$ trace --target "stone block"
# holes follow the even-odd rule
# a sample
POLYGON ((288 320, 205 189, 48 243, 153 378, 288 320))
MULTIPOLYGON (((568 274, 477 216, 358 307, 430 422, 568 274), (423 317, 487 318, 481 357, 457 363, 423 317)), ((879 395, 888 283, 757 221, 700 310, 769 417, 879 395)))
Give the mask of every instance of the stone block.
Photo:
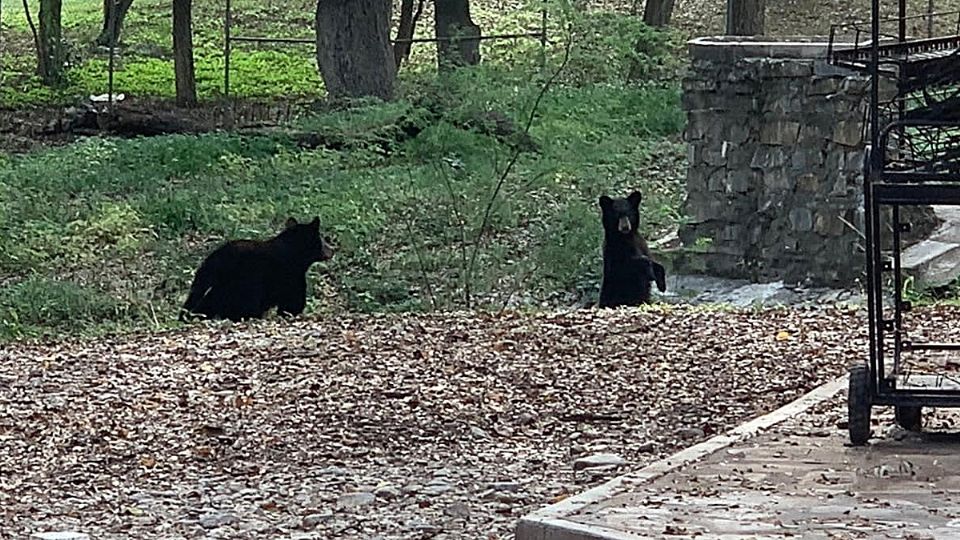
POLYGON ((843 146, 854 147, 861 145, 863 141, 862 136, 863 126, 861 122, 854 120, 844 120, 836 123, 832 133, 831 140, 843 146))
POLYGON ((700 163, 699 158, 701 151, 702 145, 694 143, 689 143, 687 146, 687 162, 688 166, 694 166, 700 163))
POLYGON ((715 114, 707 110, 697 110, 687 112, 687 125, 684 131, 684 140, 689 141, 696 141, 704 139, 710 126, 711 122, 715 121, 715 114))
POLYGON ((736 145, 742 144, 746 142, 750 139, 751 131, 751 123, 749 119, 745 118, 729 118, 724 135, 725 140, 727 140, 736 145))
POLYGON ((814 231, 823 236, 833 237, 842 235, 845 229, 845 225, 839 218, 836 212, 824 211, 815 212, 814 223, 814 231))
POLYGON ((820 191, 820 177, 818 174, 810 173, 802 174, 797 177, 797 193, 811 194, 820 191))
POLYGON ((697 222, 701 223, 721 218, 725 215, 728 205, 728 201, 713 195, 710 196, 688 197, 688 214, 697 222))
POLYGON ((742 242, 744 235, 744 228, 742 225, 735 224, 731 225, 728 225, 723 228, 719 236, 719 240, 727 242, 739 242, 742 248, 742 242))
POLYGON ((783 166, 787 161, 787 155, 780 147, 770 146, 760 146, 755 151, 751 159, 750 168, 767 169, 783 166))
POLYGON ((726 187, 728 192, 737 193, 747 193, 753 186, 755 172, 746 170, 733 170, 726 173, 726 187))
POLYGON ((836 93, 840 86, 840 80, 836 77, 814 77, 806 89, 806 95, 811 96, 821 96, 836 93))
POLYGON ((764 190, 769 192, 776 191, 785 191, 793 188, 793 180, 785 168, 776 168, 764 169, 762 178, 764 190))
POLYGON ((764 112, 769 112, 781 114, 790 114, 799 113, 804 110, 804 101, 800 96, 780 95, 779 96, 766 102, 763 108, 764 112))
POLYGON ((766 63, 764 76, 772 78, 782 78, 786 77, 793 78, 798 78, 811 77, 813 74, 813 60, 779 59, 772 59, 766 63))
POLYGON ((760 197, 757 204, 757 212, 763 214, 771 214, 776 215, 781 213, 785 207, 786 192, 782 191, 765 191, 760 197))
POLYGON ((685 92, 713 92, 717 90, 718 86, 716 79, 704 77, 699 73, 694 76, 683 80, 682 85, 682 90, 685 92))
POLYGON ((799 135, 800 127, 800 123, 782 120, 776 120, 771 122, 767 122, 762 125, 759 139, 762 144, 782 146, 780 145, 792 145, 796 143, 799 135))
POLYGON ((728 85, 726 90, 734 94, 739 95, 753 95, 757 93, 757 85, 752 83, 744 82, 740 82, 738 83, 731 83, 728 85))
POLYGON ((818 147, 803 147, 794 149, 790 159, 790 166, 792 171, 796 174, 804 174, 812 172, 819 169, 823 165, 824 159, 823 154, 818 147))
POLYGON ((866 95, 869 90, 870 82, 867 78, 856 76, 843 78, 837 93, 848 96, 861 96, 866 95))
POLYGON ((833 181, 829 194, 831 196, 842 196, 847 194, 851 188, 851 186, 849 182, 850 176, 846 174, 839 174, 833 181))
POLYGON ((834 125, 834 121, 829 117, 822 118, 815 116, 810 116, 801 126, 799 139, 810 144, 820 144, 827 139, 832 132, 834 125))
POLYGON ((851 173, 862 174, 864 169, 865 150, 857 150, 855 151, 848 151, 841 154, 840 167, 842 171, 851 173))
POLYGON ((724 170, 722 169, 717 170, 707 178, 707 186, 709 191, 714 192, 722 193, 727 191, 726 186, 724 170))
POLYGON ((713 145, 704 147, 700 156, 701 162, 707 165, 715 167, 726 165, 726 146, 722 141, 719 147, 713 145))

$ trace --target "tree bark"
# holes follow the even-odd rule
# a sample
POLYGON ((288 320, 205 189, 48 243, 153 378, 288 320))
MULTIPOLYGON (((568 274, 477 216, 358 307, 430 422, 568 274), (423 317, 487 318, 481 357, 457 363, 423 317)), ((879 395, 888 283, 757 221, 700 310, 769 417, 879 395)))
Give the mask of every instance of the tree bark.
POLYGON ((663 27, 669 25, 672 16, 675 0, 647 0, 644 9, 643 19, 645 24, 651 27, 663 27))
POLYGON ((414 13, 414 0, 402 0, 400 18, 397 33, 397 40, 394 46, 395 65, 398 71, 404 61, 408 60, 412 44, 408 41, 413 38, 417 23, 422 13, 424 5, 424 0, 418 0, 416 10, 414 13))
POLYGON ((471 20, 469 0, 435 0, 435 35, 440 40, 437 45, 438 55, 438 67, 443 70, 458 66, 480 64, 480 44, 481 28, 471 20))
POLYGON ((727 0, 726 29, 726 35, 740 35, 745 36, 758 35, 762 35, 764 31, 764 22, 765 0, 727 0))
POLYGON ((396 74, 396 62, 390 40, 390 23, 392 0, 318 0, 315 20, 317 41, 317 62, 328 93, 331 98, 374 96, 386 100, 392 99, 396 74))
POLYGON ((173 41, 176 93, 176 101, 179 106, 187 107, 196 105, 197 101, 194 67, 192 35, 192 0, 173 0, 173 41))
POLYGON ((101 46, 106 46, 110 45, 111 37, 111 11, 115 11, 113 21, 116 32, 116 39, 119 43, 120 36, 125 18, 133 0, 104 0, 103 17, 102 30, 95 40, 95 44, 101 46))
POLYGON ((61 0, 41 0, 39 12, 38 57, 38 74, 45 85, 55 86, 64 82, 64 55, 61 26, 61 0))

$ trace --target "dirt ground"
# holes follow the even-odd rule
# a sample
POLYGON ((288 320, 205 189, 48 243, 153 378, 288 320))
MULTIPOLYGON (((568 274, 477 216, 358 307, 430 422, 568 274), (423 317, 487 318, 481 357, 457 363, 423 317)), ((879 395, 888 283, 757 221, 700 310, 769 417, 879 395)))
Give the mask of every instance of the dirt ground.
POLYGON ((510 538, 518 516, 729 428, 779 406, 841 373, 866 350, 861 316, 851 311, 790 309, 750 312, 665 307, 614 311, 581 310, 569 313, 350 317, 233 327, 209 326, 190 331, 42 345, 9 344, 0 348, 0 530, 15 535, 42 531, 79 530, 98 538, 262 538, 302 534, 309 538, 510 538))

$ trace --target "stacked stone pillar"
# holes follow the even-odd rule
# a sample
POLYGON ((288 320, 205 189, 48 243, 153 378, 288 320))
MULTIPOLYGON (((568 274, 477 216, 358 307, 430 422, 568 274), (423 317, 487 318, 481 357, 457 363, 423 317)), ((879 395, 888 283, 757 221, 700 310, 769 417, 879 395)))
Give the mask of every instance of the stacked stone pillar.
POLYGON ((859 230, 863 231, 862 190, 868 79, 833 67, 826 62, 826 44, 808 41, 770 42, 735 40, 728 38, 704 38, 690 42, 692 66, 683 84, 683 103, 689 122, 684 136, 688 144, 687 198, 685 208, 689 221, 679 232, 685 246, 699 252, 709 274, 762 281, 809 282, 827 285, 851 284, 863 272, 864 258, 859 230))

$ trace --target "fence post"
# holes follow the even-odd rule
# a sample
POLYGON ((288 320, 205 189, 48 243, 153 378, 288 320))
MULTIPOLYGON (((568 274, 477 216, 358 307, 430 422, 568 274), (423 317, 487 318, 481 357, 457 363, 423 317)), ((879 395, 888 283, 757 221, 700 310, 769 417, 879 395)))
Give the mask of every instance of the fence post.
POLYGON ((114 81, 115 59, 115 50, 117 38, 116 18, 118 6, 118 0, 111 0, 111 7, 109 15, 108 23, 110 30, 109 63, 108 68, 108 106, 111 113, 114 111, 114 81))
POLYGON ((545 69, 546 64, 547 31, 547 8, 545 2, 542 9, 541 31, 540 35, 541 51, 541 69, 545 69))
POLYGON ((226 0, 225 7, 224 36, 224 97, 229 99, 229 75, 231 48, 231 33, 232 19, 231 0, 226 0))

